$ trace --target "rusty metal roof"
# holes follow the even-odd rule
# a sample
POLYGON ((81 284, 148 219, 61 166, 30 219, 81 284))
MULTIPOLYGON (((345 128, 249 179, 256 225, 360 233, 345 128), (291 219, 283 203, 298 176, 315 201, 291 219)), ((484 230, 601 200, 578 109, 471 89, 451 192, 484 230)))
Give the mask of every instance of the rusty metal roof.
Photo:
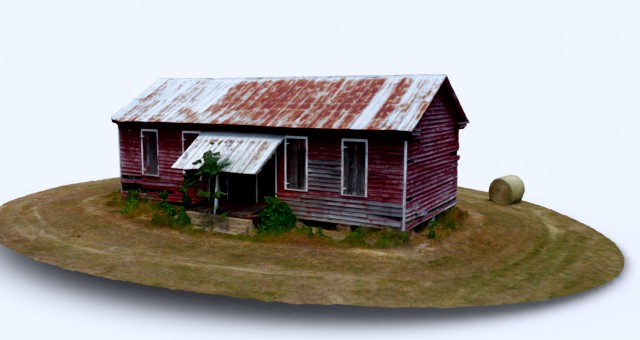
POLYGON ((220 152, 220 161, 227 161, 231 164, 223 170, 226 172, 244 174, 257 174, 274 153, 277 148, 284 139, 284 136, 261 134, 255 134, 224 132, 202 132, 194 141, 181 156, 172 166, 172 168, 187 170, 200 168, 201 164, 195 165, 193 163, 203 158, 203 154, 210 149, 213 152, 220 152))
MULTIPOLYGON (((443 84, 452 92, 446 75, 400 75, 396 76, 348 76, 326 77, 201 79, 160 79, 112 117, 113 122, 150 122, 185 123, 298 128, 353 130, 385 130, 412 131, 443 84)), ((461 120, 467 122, 454 93, 453 98, 462 114, 461 120)))

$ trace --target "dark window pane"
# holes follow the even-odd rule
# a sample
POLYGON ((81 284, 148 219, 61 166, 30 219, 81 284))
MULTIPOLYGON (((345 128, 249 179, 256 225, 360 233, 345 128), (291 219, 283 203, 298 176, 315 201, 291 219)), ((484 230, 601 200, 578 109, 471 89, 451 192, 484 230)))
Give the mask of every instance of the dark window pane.
POLYGON ((287 174, 286 189, 306 190, 306 167, 307 147, 305 139, 287 138, 286 143, 286 149, 285 154, 287 165, 286 172, 287 174))
POLYGON ((360 196, 366 196, 366 142, 346 141, 343 144, 343 195, 360 196))
POLYGON ((143 131, 142 135, 143 143, 142 157, 143 159, 143 174, 150 175, 158 175, 158 161, 157 138, 157 131, 143 131))
POLYGON ((188 149, 188 148, 195 140, 199 135, 198 133, 194 133, 188 132, 183 134, 183 152, 188 149))

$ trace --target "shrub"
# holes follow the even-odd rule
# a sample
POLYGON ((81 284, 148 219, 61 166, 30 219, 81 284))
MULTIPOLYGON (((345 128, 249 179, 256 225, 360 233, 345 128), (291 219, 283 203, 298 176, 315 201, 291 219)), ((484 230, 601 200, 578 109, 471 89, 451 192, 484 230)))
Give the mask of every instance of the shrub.
POLYGON ((295 227, 296 216, 286 202, 281 201, 274 197, 265 197, 266 206, 262 212, 258 215, 258 230, 261 232, 271 232, 280 233, 289 231, 295 227))

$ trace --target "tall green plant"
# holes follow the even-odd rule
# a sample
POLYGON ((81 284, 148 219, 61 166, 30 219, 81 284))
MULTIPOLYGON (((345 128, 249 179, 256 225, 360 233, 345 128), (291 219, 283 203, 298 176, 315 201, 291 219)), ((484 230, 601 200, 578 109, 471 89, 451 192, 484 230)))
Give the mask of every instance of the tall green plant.
POLYGON ((179 188, 179 190, 182 194, 185 207, 191 204, 193 200, 187 195, 187 190, 194 187, 199 183, 201 179, 207 184, 207 190, 198 190, 197 195, 201 197, 206 198, 209 202, 214 199, 214 215, 216 212, 217 200, 222 196, 227 194, 221 191, 220 191, 217 185, 217 177, 230 163, 227 161, 220 161, 220 152, 213 152, 210 150, 204 152, 202 159, 193 162, 193 165, 201 165, 196 171, 184 175, 183 187, 179 188), (215 180, 214 188, 212 191, 212 180, 215 180))

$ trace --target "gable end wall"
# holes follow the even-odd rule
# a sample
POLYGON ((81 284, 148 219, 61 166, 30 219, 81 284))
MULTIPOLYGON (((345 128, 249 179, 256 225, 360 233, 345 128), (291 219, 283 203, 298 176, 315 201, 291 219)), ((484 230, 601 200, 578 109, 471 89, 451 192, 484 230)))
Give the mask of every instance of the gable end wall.
POLYGON ((443 91, 439 91, 433 101, 414 130, 408 144, 406 223, 406 230, 410 230, 443 211, 455 205, 457 188, 457 166, 459 158, 457 152, 459 148, 458 133, 453 113, 452 105, 448 103, 447 98, 443 91))

